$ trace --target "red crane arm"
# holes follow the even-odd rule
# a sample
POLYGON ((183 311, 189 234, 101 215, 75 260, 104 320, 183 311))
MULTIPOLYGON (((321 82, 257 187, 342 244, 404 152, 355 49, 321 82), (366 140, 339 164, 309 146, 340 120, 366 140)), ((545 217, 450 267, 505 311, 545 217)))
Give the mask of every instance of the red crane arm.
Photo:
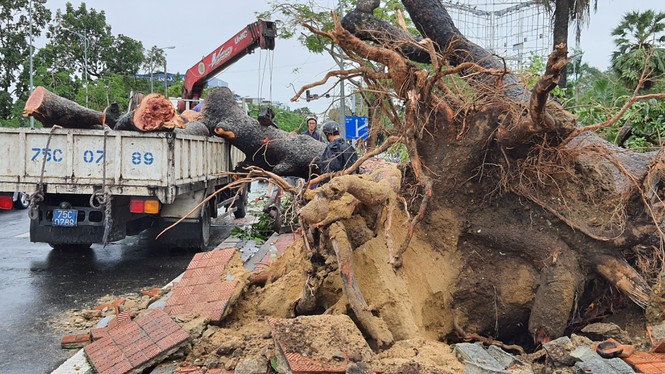
MULTIPOLYGON (((182 99, 199 99, 207 82, 221 71, 234 63, 241 58, 251 53, 257 48, 273 50, 275 45, 275 39, 276 35, 275 22, 260 20, 250 24, 189 69, 187 70, 183 84, 182 99)), ((178 106, 180 111, 184 110, 184 102, 180 102, 178 106)))

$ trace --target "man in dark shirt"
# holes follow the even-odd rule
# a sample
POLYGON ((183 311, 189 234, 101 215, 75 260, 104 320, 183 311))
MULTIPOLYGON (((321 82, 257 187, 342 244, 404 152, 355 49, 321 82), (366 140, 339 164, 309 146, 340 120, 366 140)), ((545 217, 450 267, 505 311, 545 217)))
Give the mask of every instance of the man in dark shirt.
POLYGON ((322 169, 322 173, 327 173, 341 171, 353 165, 358 160, 358 156, 354 147, 346 142, 339 134, 339 125, 333 121, 329 121, 324 124, 323 128, 323 132, 329 142, 321 157, 322 169))
POLYGON ((307 123, 308 129, 301 133, 301 134, 310 136, 316 140, 319 141, 323 142, 323 138, 317 130, 317 118, 313 116, 311 116, 307 118, 307 123))

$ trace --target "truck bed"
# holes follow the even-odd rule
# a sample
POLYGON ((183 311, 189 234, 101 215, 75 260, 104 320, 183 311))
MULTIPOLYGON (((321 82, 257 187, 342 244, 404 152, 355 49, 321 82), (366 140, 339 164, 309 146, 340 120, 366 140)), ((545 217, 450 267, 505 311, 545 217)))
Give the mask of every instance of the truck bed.
POLYGON ((48 193, 90 194, 106 185, 114 195, 155 196, 163 203, 171 204, 177 195, 205 186, 225 184, 229 177, 221 174, 230 171, 243 156, 241 152, 220 138, 178 134, 170 132, 143 133, 128 131, 111 131, 80 129, 31 129, 0 128, 0 149, 5 149, 8 156, 0 158, 0 192, 18 191, 32 193, 39 183, 43 183, 48 193))

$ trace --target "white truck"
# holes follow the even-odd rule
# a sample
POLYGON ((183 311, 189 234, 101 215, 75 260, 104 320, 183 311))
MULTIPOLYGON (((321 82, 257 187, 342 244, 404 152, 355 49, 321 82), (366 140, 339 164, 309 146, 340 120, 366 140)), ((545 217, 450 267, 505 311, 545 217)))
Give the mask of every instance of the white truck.
MULTIPOLYGON (((145 133, 115 131, 67 129, 58 127, 50 129, 30 129, 0 128, 0 149, 4 149, 6 157, 0 158, 0 201, 19 192, 30 193, 30 238, 32 242, 45 242, 56 248, 87 248, 93 243, 113 242, 149 229, 152 236, 185 216, 206 198, 232 181, 232 176, 228 174, 244 156, 239 150, 220 138, 187 135, 171 132, 145 133)), ((239 218, 244 216, 247 191, 234 189, 220 193, 157 240, 163 246, 203 249, 208 245, 211 221, 218 213, 218 208, 227 207, 239 218)))

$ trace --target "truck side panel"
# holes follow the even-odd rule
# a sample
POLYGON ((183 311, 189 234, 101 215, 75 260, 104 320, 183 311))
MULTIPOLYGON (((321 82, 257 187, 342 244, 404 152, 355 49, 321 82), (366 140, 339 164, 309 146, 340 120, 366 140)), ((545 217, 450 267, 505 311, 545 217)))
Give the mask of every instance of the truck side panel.
POLYGON ((228 177, 220 174, 231 170, 230 157, 232 147, 220 138, 184 135, 171 133, 141 133, 122 131, 104 133, 100 130, 59 129, 52 131, 48 129, 6 129, 0 129, 0 146, 8 150, 9 157, 0 158, 0 192, 23 191, 32 192, 39 182, 45 183, 49 191, 65 193, 91 193, 102 185, 106 174, 106 185, 111 187, 112 194, 156 196, 164 203, 171 203, 177 194, 190 190, 193 183, 219 185, 224 184, 228 177))

